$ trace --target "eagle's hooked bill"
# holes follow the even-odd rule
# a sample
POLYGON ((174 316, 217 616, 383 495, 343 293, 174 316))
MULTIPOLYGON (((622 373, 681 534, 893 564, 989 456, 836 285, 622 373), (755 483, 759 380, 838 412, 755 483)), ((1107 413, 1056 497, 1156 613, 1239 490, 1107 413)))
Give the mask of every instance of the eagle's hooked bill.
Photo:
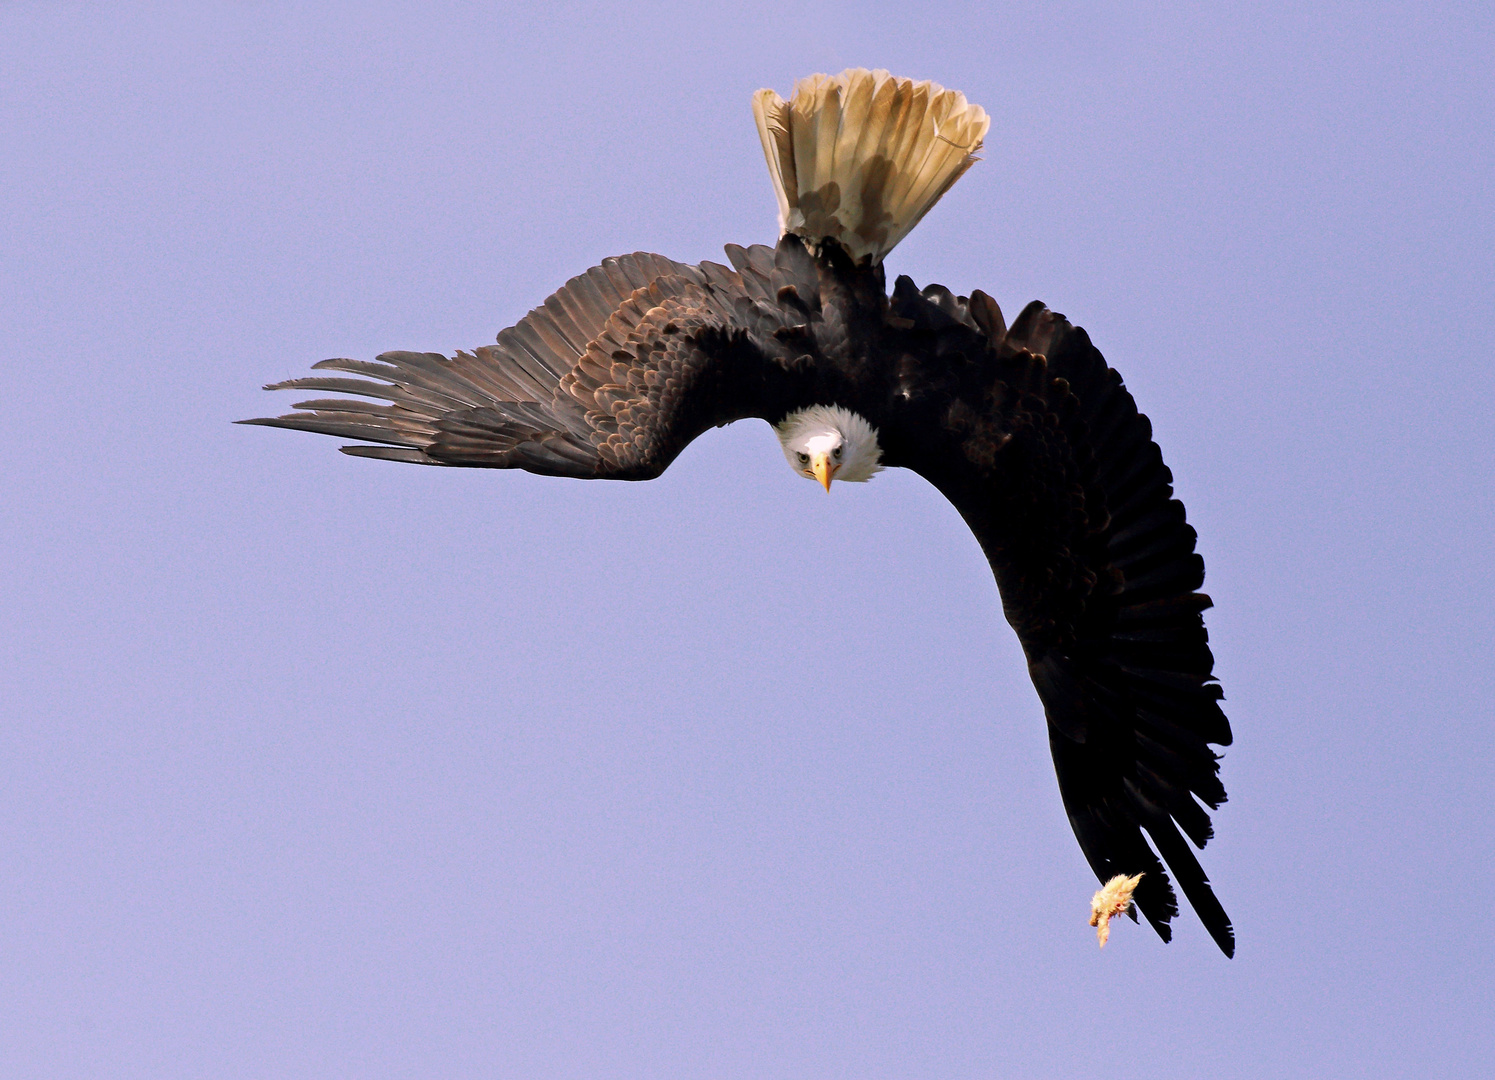
POLYGON ((513 468, 557 476, 643 480, 658 476, 692 439, 712 427, 755 416, 773 424, 791 468, 820 484, 866 480, 883 467, 911 468, 945 494, 970 526, 988 558, 1044 708, 1062 800, 1079 844, 1100 882, 1139 875, 1134 902, 1165 941, 1178 908, 1169 870, 1223 952, 1234 954, 1233 929, 1189 843, 1202 848, 1213 833, 1209 813, 1226 798, 1214 749, 1232 742, 1202 618, 1204 567, 1147 419, 1083 330, 1034 301, 1008 327, 996 302, 978 289, 964 296, 899 277, 888 295, 882 259, 976 159, 990 123, 985 111, 939 85, 859 69, 801 80, 788 102, 766 89, 754 95, 753 108, 778 200, 782 234, 776 246, 726 247, 729 264, 683 264, 645 252, 611 258, 572 280, 490 345, 455 355, 389 351, 372 362, 331 358, 313 366, 324 373, 268 386, 341 395, 300 401, 290 415, 245 421, 356 439, 348 454, 430 465, 513 468))

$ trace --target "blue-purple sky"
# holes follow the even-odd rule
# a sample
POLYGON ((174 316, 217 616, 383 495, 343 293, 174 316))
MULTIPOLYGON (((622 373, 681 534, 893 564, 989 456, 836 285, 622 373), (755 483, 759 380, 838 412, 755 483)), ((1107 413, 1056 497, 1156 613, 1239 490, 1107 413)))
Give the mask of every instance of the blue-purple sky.
POLYGON ((544 5, 10 4, 0 6, 0 356, 5 422, 0 478, 0 1072, 7 1077, 1048 1078, 1470 1077, 1495 1056, 1494 790, 1495 786, 1495 357, 1495 15, 1489 5, 544 5), (1240 938, 1227 962, 1186 912, 1171 946, 1125 922, 1102 953, 1085 921, 1093 881, 1060 809, 1040 710, 976 543, 928 485, 904 473, 826 494, 791 475, 761 422, 709 434, 656 483, 613 485, 350 460, 327 438, 229 425, 290 404, 257 389, 326 357, 477 346, 601 257, 641 248, 692 261, 775 236, 774 203, 748 107, 752 90, 860 64, 961 88, 994 116, 985 157, 887 261, 891 272, 993 293, 1010 315, 1037 297, 1086 327, 1151 417, 1209 565, 1210 628, 1237 740, 1222 768, 1231 796, 1203 858, 1240 938))

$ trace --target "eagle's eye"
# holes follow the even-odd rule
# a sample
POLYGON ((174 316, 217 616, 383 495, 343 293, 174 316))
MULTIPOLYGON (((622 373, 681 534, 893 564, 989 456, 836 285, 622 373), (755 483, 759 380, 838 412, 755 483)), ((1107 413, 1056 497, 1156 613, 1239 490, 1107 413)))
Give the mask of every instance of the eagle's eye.
POLYGON ((809 454, 802 452, 798 452, 798 456, 799 460, 802 465, 809 463, 810 459, 809 454))
POLYGON ((839 460, 842 456, 842 446, 837 446, 833 451, 833 457, 839 460))

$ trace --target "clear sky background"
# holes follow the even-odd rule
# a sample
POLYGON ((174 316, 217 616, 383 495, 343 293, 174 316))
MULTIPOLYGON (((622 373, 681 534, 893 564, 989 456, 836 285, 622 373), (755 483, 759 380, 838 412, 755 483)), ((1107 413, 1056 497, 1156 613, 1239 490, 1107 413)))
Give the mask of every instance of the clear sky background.
POLYGON ((0 1064, 5 1077, 1036 1078, 1471 1077, 1495 1056, 1494 789, 1495 785, 1495 391, 1490 328, 1495 317, 1495 13, 1485 4, 912 5, 9 4, 0 5, 0 1064), (985 157, 888 260, 890 272, 993 293, 1010 315, 1037 297, 1087 328, 1151 417, 1209 567, 1210 629, 1237 741, 1222 765, 1230 798, 1203 859, 1240 937, 1228 962, 1186 911, 1170 947, 1126 921, 1102 953, 1085 919, 1094 881, 1062 815, 1038 702, 975 542, 931 488, 907 473, 825 493, 790 473, 761 422, 709 434, 656 483, 612 485, 351 460, 329 439, 229 424, 291 405, 257 389, 328 357, 477 346, 601 257, 641 248, 692 262, 775 236, 775 206, 748 105, 752 90, 860 64, 958 87, 994 116, 985 157))

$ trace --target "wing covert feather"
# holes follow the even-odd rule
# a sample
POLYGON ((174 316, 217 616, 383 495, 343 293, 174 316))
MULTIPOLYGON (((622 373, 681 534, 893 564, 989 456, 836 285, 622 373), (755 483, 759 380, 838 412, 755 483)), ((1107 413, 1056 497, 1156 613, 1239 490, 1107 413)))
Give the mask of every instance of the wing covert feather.
POLYGON ((333 392, 373 401, 318 397, 301 402, 288 416, 243 421, 339 436, 381 445, 343 447, 353 455, 426 464, 508 468, 587 478, 643 479, 658 474, 701 430, 765 410, 762 389, 784 365, 771 335, 799 314, 782 310, 775 290, 781 280, 805 282, 807 257, 799 242, 741 250, 748 277, 720 265, 692 266, 642 252, 610 259, 571 280, 518 323, 498 333, 496 344, 449 357, 434 353, 388 352, 371 362, 336 358, 312 366, 343 374, 290 379, 267 388, 333 392))

